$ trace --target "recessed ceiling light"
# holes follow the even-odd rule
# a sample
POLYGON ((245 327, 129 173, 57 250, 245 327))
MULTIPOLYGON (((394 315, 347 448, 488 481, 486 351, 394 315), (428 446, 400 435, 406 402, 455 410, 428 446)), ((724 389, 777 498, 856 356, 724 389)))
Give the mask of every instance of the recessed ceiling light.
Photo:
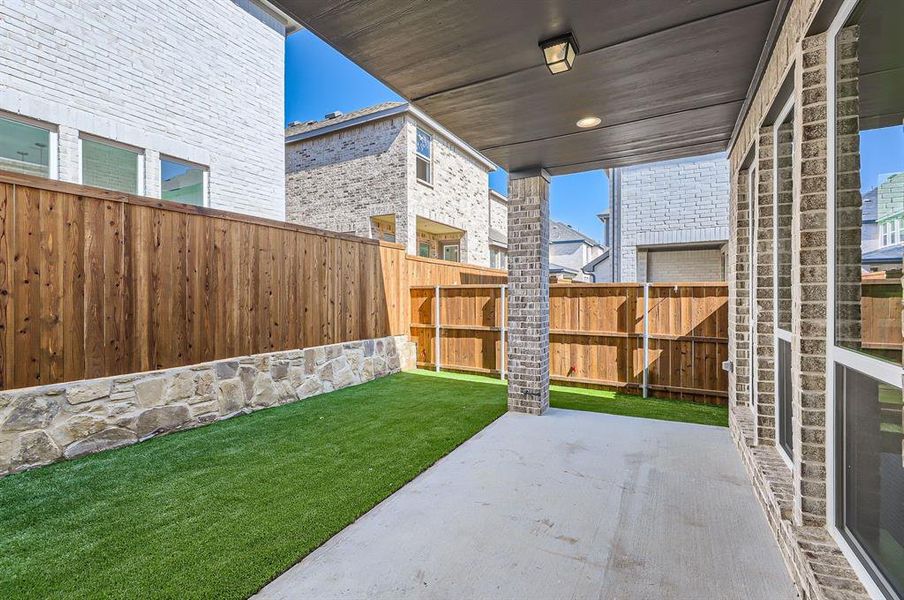
POLYGON ((601 122, 601 119, 598 117, 586 117, 577 121, 576 125, 581 128, 590 128, 598 126, 601 122))

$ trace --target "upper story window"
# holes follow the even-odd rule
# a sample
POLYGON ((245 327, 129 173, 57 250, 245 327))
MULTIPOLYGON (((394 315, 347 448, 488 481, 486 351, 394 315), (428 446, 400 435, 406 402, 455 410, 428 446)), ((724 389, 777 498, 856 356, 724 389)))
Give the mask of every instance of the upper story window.
POLYGON ((134 194, 143 194, 143 154, 139 151, 113 142, 101 141, 90 138, 81 138, 80 142, 81 152, 81 184, 134 194))
POLYGON ((422 182, 429 184, 433 184, 432 155, 432 148, 433 136, 422 129, 418 128, 416 132, 416 169, 417 179, 422 182))
POLYGON ((161 157, 161 199, 204 207, 207 203, 208 170, 204 167, 165 157, 161 157))
POLYGON ((56 132, 32 122, 24 120, 0 117, 0 170, 4 170, 50 178, 55 176, 56 132))

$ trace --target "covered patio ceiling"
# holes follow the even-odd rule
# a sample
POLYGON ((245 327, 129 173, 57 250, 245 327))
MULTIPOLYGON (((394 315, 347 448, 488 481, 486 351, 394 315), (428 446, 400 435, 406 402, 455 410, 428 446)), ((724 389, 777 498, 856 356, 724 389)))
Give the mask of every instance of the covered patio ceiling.
POLYGON ((786 3, 782 0, 640 0, 603 2, 599 0, 279 0, 274 2, 335 48, 509 171, 540 167, 559 174, 703 154, 726 149, 751 85, 755 83, 786 3), (553 76, 546 69, 538 42, 571 31, 581 47, 572 71, 553 76), (587 130, 577 128, 576 121, 589 115, 603 119, 600 126, 587 130))

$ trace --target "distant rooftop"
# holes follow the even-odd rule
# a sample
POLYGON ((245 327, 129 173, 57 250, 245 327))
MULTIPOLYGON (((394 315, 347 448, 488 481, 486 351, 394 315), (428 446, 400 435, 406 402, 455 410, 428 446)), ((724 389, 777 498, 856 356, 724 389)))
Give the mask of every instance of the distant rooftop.
POLYGON ((346 113, 330 118, 325 117, 321 120, 292 123, 287 127, 286 132, 287 137, 303 133, 314 131, 328 126, 332 126, 379 113, 385 110, 399 108, 408 105, 404 102, 385 102, 346 113))
POLYGON ((406 102, 385 102, 346 113, 336 112, 330 113, 320 120, 290 123, 285 132, 285 143, 290 144, 333 133, 344 129, 403 114, 409 114, 427 129, 437 134, 457 146, 479 163, 489 172, 498 169, 497 165, 419 109, 406 102))
POLYGON ((577 241, 581 241, 597 247, 601 244, 597 241, 566 224, 558 221, 550 220, 550 243, 560 243, 577 241))

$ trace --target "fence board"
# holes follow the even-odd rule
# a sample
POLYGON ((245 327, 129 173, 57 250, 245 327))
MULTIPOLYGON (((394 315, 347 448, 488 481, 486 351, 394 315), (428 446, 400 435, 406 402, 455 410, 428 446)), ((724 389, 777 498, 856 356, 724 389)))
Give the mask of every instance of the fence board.
MULTIPOLYGON (((644 287, 640 284, 567 284, 550 286, 550 379, 555 382, 616 389, 639 394, 643 385, 644 287)), ((649 385, 654 395, 723 404, 727 396, 727 377, 720 365, 727 357, 727 285, 691 284, 650 285, 649 292, 649 385)), ((441 367, 483 373, 499 373, 501 316, 499 285, 468 285, 442 287, 440 295, 441 367)), ((419 342, 419 362, 424 366, 435 366, 433 354, 435 293, 433 289, 413 287, 410 292, 411 312, 411 337, 419 342)))

